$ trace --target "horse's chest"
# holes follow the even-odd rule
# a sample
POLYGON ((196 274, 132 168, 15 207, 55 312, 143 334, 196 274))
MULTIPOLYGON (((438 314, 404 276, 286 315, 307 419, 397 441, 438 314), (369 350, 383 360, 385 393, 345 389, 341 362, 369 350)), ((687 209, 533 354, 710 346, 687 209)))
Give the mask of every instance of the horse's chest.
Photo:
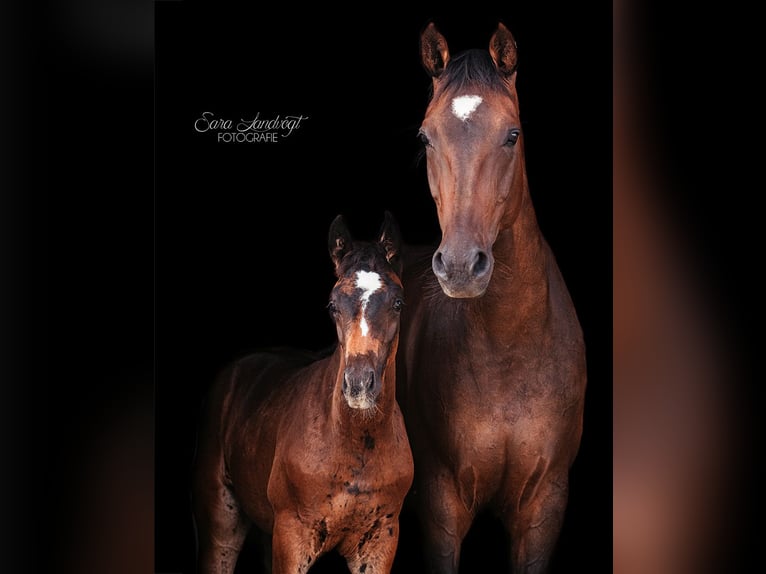
POLYGON ((429 395, 451 404, 474 404, 477 408, 488 411, 497 410, 498 405, 510 406, 548 394, 560 376, 561 369, 547 345, 521 345, 490 340, 484 341, 479 339, 454 345, 451 352, 439 352, 437 344, 421 351, 418 361, 413 361, 415 386, 429 395), (421 357, 431 357, 427 361, 421 357))
POLYGON ((398 516, 402 501, 411 483, 412 477, 412 465, 398 465, 392 457, 372 456, 372 453, 362 451, 350 456, 337 457, 333 460, 326 457, 310 457, 301 461, 292 459, 281 479, 285 481, 287 497, 272 500, 276 511, 280 507, 289 508, 309 523, 320 521, 327 528, 327 543, 339 544, 348 539, 356 541, 370 532, 389 528, 398 516))
POLYGON ((400 477, 400 473, 385 465, 383 460, 365 453, 361 453, 356 456, 344 456, 334 460, 329 458, 317 461, 314 465, 303 463, 297 469, 294 464, 288 478, 296 490, 301 492, 306 501, 315 503, 322 501, 328 507, 335 510, 349 508, 368 503, 378 497, 390 496, 396 490, 400 477))
POLYGON ((412 424, 411 434, 420 435, 425 429, 427 438, 413 436, 421 449, 440 448, 446 452, 457 453, 468 460, 481 462, 491 469, 504 461, 507 444, 528 433, 528 427, 543 425, 558 420, 572 402, 567 393, 569 388, 555 361, 551 359, 545 348, 518 347, 496 348, 491 351, 471 352, 474 346, 456 352, 436 355, 433 361, 420 362, 411 386, 414 396, 410 398, 410 411, 416 413, 418 424, 412 424))
POLYGON ((383 449, 371 439, 354 449, 349 449, 343 445, 328 444, 323 448, 308 452, 287 452, 283 467, 284 471, 274 478, 285 482, 285 490, 297 505, 328 515, 350 518, 369 512, 370 508, 395 504, 403 498, 412 474, 412 461, 409 446, 404 449, 383 449))

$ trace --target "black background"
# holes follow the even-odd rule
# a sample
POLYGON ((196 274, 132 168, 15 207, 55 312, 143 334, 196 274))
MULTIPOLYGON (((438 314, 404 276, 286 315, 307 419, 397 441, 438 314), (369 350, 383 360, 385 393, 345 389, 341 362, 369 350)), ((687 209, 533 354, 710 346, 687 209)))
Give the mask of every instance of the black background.
MULTIPOLYGON (((267 13, 247 3, 228 9, 216 3, 158 2, 155 6, 155 191, 154 203, 155 339, 155 547, 157 572, 194 572, 194 535, 189 504, 189 483, 200 400, 218 370, 226 361, 265 345, 291 345, 319 350, 335 339, 325 306, 333 278, 325 240, 332 217, 342 212, 356 236, 371 238, 377 232, 385 208, 394 212, 407 242, 420 243, 439 239, 439 229, 416 136, 428 99, 429 81, 419 62, 418 33, 432 17, 446 37, 452 54, 469 47, 486 47, 498 20, 505 22, 517 40, 520 60, 517 80, 531 194, 543 233, 552 246, 571 292, 586 337, 589 377, 582 448, 572 471, 569 507, 554 563, 555 571, 611 570, 611 214, 611 12, 609 3, 566 4, 553 11, 544 3, 508 3, 502 11, 471 5, 456 11, 378 8, 332 14, 329 9, 286 7, 267 13), (218 143, 213 133, 196 133, 193 122, 207 111, 231 120, 292 114, 308 116, 299 130, 275 143, 218 143)), ((463 562, 471 572, 481 560, 493 570, 505 558, 499 526, 489 519, 480 521, 466 540, 463 562)), ((417 571, 418 527, 404 516, 397 572, 417 571)), ((247 550, 242 562, 255 560, 247 550)))

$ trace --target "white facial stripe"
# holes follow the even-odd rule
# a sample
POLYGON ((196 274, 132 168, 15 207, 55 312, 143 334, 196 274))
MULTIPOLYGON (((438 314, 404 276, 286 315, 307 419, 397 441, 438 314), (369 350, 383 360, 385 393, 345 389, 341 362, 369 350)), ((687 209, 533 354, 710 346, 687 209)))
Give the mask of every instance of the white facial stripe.
POLYGON ((356 287, 363 290, 361 297, 362 306, 362 310, 360 322, 360 327, 362 335, 366 337, 369 331, 369 327, 366 321, 365 314, 366 307, 372 294, 382 287, 382 283, 379 274, 374 272, 358 271, 356 275, 356 287))
POLYGON ((466 95, 457 97, 452 100, 451 107, 453 114, 462 121, 467 121, 473 113, 482 102, 483 101, 481 97, 476 95, 466 95))

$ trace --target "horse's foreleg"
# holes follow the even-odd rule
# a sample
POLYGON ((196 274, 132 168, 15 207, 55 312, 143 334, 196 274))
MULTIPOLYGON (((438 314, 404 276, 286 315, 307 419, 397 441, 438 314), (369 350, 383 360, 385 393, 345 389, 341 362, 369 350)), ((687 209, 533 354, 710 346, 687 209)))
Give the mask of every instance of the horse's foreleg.
POLYGON ((341 552, 346 558, 348 567, 351 574, 389 574, 393 566, 399 538, 399 526, 398 517, 375 520, 375 525, 356 541, 352 540, 350 544, 346 543, 339 548, 341 552))
POLYGON ((240 511, 239 504, 226 486, 216 480, 203 489, 198 489, 195 499, 195 523, 198 541, 198 574, 232 574, 250 526, 249 522, 240 511))
POLYGON ((276 514, 272 536, 272 574, 306 574, 314 564, 318 556, 323 553, 324 545, 327 535, 327 527, 322 519, 312 525, 306 525, 300 520, 295 512, 285 511, 276 514))
POLYGON ((507 510, 502 519, 511 537, 510 556, 510 571, 514 574, 541 574, 547 572, 551 556, 553 552, 561 529, 568 496, 568 479, 566 475, 561 476, 543 475, 535 485, 527 483, 520 497, 517 508, 507 510))
POLYGON ((432 476, 429 482, 420 491, 419 513, 423 530, 425 546, 425 559, 429 574, 457 574, 460 560, 461 545, 474 519, 474 514, 469 510, 457 491, 454 478, 445 473, 438 476, 432 476))

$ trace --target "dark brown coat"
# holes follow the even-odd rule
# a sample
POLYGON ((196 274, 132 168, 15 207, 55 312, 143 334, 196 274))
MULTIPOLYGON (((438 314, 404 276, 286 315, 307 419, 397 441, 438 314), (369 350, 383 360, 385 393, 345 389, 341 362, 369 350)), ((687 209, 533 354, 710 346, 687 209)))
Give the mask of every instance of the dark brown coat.
POLYGON ((487 50, 470 50, 451 59, 445 38, 430 24, 421 39, 423 64, 433 79, 434 92, 420 131, 426 150, 428 177, 443 236, 437 249, 406 252, 403 279, 408 291, 408 305, 402 320, 402 342, 399 352, 399 400, 405 415, 416 464, 415 493, 425 539, 426 558, 431 572, 456 574, 462 542, 478 513, 487 508, 499 516, 510 536, 509 565, 513 573, 545 572, 562 525, 568 494, 568 473, 578 451, 582 430, 586 375, 585 348, 578 318, 554 256, 539 229, 528 190, 516 87, 516 47, 509 31, 500 23, 487 50))
POLYGON ((413 461, 401 413, 395 399, 395 357, 398 343, 402 288, 397 272, 398 231, 388 215, 378 243, 354 242, 340 218, 334 222, 330 232, 330 251, 338 279, 332 293, 330 307, 339 334, 339 344, 331 355, 318 359, 299 351, 260 352, 237 361, 222 372, 210 397, 206 423, 201 432, 195 474, 194 505, 199 544, 199 568, 202 573, 231 574, 251 524, 272 537, 273 573, 306 573, 321 555, 335 548, 345 558, 352 573, 389 573, 397 547, 400 509, 413 478, 413 461))

